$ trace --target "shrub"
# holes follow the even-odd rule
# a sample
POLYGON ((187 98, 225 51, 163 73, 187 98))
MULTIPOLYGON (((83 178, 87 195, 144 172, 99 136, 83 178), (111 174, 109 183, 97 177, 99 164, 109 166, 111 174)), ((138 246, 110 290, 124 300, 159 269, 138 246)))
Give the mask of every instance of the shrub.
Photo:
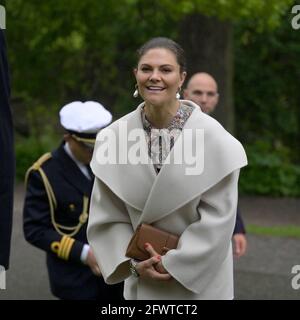
POLYGON ((18 181, 24 180, 25 174, 28 168, 41 156, 45 153, 50 151, 58 145, 59 141, 59 137, 56 137, 56 134, 52 132, 48 128, 43 136, 38 137, 34 136, 31 136, 27 138, 21 137, 17 137, 15 145, 16 161, 16 177, 18 181))
POLYGON ((240 190, 241 194, 254 194, 276 196, 290 196, 295 197, 300 196, 300 166, 293 164, 289 161, 289 152, 283 146, 275 147, 265 142, 260 141, 252 145, 246 145, 245 147, 247 154, 249 163, 247 167, 241 170, 240 185, 240 190))

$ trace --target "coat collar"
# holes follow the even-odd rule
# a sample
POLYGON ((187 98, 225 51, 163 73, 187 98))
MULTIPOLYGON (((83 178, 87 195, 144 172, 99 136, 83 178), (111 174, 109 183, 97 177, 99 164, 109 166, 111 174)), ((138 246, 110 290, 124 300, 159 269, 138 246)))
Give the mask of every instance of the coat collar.
MULTIPOLYGON (((107 130, 112 129, 118 138, 123 125, 127 124, 127 133, 133 132, 131 130, 139 129, 145 134, 143 129, 141 117, 141 103, 136 110, 123 117, 106 128, 100 131, 97 137, 94 153, 91 164, 91 167, 96 177, 103 181, 117 196, 127 204, 138 210, 142 211, 144 207, 154 182, 157 177, 153 164, 148 156, 149 162, 145 164, 133 164, 129 163, 125 164, 107 164, 109 163, 99 164, 97 157, 97 150, 101 145, 100 140, 107 130)), ((141 153, 148 155, 148 147, 146 141, 146 137, 144 136, 140 141, 141 153)), ((122 149, 125 145, 121 139, 117 138, 116 143, 116 149, 122 151, 122 149)), ((127 150, 131 148, 135 142, 127 140, 126 145, 128 149, 123 151, 127 154, 127 150)))
POLYGON ((61 168, 61 173, 64 177, 67 180, 77 189, 82 193, 87 196, 89 197, 90 195, 93 183, 93 179, 89 180, 81 171, 76 164, 70 157, 66 152, 64 149, 64 143, 62 143, 53 153, 53 158, 57 160, 58 161, 61 168))
MULTIPOLYGON (((156 175, 153 165, 148 157, 148 164, 132 164, 130 163, 118 165, 104 164, 99 164, 96 159, 96 154, 102 132, 98 136, 95 151, 91 165, 96 176, 101 180, 121 199, 126 203, 142 212, 139 222, 144 222, 151 223, 164 217, 184 205, 210 188, 231 172, 247 164, 245 153, 240 143, 234 138, 215 120, 202 112, 198 106, 189 101, 182 101, 183 103, 192 104, 196 107, 185 124, 183 132, 187 129, 191 129, 192 135, 190 138, 182 133, 177 139, 166 161, 159 174, 156 175), (182 143, 193 144, 193 150, 196 150, 196 144, 198 140, 194 139, 195 129, 204 129, 204 145, 202 145, 204 153, 204 170, 200 174, 194 175, 187 175, 187 165, 183 164, 177 164, 172 161, 174 154, 181 152, 182 143), (166 162, 169 158, 170 163, 166 162)), ((127 123, 128 132, 136 128, 142 129, 140 110, 142 103, 136 110, 126 116, 115 122, 109 127, 118 135, 120 127, 120 120, 127 123)), ((146 139, 141 139, 141 152, 148 154, 146 139)), ((128 141, 128 149, 134 144, 128 141)))

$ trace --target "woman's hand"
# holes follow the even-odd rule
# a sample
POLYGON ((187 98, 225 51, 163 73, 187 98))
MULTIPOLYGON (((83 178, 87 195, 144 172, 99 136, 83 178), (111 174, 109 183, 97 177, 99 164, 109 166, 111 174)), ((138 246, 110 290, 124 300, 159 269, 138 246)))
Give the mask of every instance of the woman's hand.
POLYGON ((156 280, 165 281, 169 280, 172 278, 171 276, 163 266, 161 261, 161 257, 148 242, 145 245, 146 252, 147 251, 151 257, 148 259, 138 263, 136 267, 136 269, 139 274, 142 278, 147 278, 156 280))
POLYGON ((161 265, 161 258, 158 254, 146 260, 142 261, 137 264, 135 268, 139 274, 141 278, 146 278, 154 280, 162 281, 166 281, 171 279, 171 276, 167 273, 161 273, 156 269, 158 264, 160 263, 161 265))
POLYGON ((93 252, 92 248, 90 246, 88 253, 87 258, 85 263, 89 266, 91 270, 95 275, 100 277, 101 276, 101 272, 96 260, 96 259, 93 252))
MULTIPOLYGON (((161 257, 159 255, 151 245, 150 243, 145 243, 145 248, 148 253, 149 253, 151 257, 157 256, 161 257)), ((159 262, 154 266, 156 270, 160 273, 164 274, 168 274, 167 270, 163 267, 161 260, 159 260, 159 262)))

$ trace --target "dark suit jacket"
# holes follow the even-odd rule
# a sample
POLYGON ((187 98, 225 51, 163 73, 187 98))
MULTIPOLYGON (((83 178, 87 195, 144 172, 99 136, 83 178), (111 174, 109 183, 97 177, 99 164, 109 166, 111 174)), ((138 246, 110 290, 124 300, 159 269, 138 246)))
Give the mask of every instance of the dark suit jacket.
POLYGON ((245 228, 241 215, 239 208, 237 208, 236 222, 234 230, 233 235, 238 234, 245 234, 246 232, 245 228))
POLYGON ((14 150, 13 143, 13 129, 12 116, 9 103, 10 89, 5 40, 3 30, 0 29, 0 265, 3 265, 7 269, 9 265, 10 241, 11 237, 12 223, 13 201, 14 170, 15 170, 14 150))
MULTIPOLYGON (((58 243, 63 244, 62 240, 63 236, 55 229, 51 216, 48 197, 45 189, 45 185, 41 177, 41 173, 35 168, 30 173, 28 181, 24 206, 24 233, 27 241, 41 249, 47 252, 47 265, 51 289, 53 294, 62 299, 74 300, 81 299, 119 299, 122 294, 122 289, 121 285, 109 286, 105 284, 102 278, 94 276, 89 267, 83 264, 80 259, 83 246, 87 243, 86 231, 87 223, 86 221, 76 234, 68 237, 70 246, 64 241, 64 258, 54 251, 53 246, 58 243)), ((40 161, 39 165, 47 177, 54 193, 56 199, 57 205, 54 211, 55 223, 64 226, 70 227, 78 225, 80 215, 82 214, 84 206, 83 196, 90 198, 93 184, 93 179, 89 180, 81 171, 76 164, 65 151, 62 143, 62 145, 52 153, 52 157, 44 161, 40 161)), ((69 234, 69 231, 60 229, 64 234, 69 234)))

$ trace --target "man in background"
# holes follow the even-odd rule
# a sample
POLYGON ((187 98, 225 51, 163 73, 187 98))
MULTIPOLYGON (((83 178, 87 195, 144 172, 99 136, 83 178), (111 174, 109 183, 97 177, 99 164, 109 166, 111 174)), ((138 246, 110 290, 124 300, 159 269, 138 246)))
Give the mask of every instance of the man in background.
MULTIPOLYGON (((218 88, 217 84, 215 80, 211 75, 207 73, 201 72, 193 75, 188 82, 186 88, 183 93, 184 99, 193 101, 200 106, 202 111, 208 114, 211 114, 217 106, 219 98, 218 88)), ((234 254, 237 258, 245 254, 247 247, 247 241, 245 233, 246 233, 244 225, 242 218, 240 214, 239 208, 237 208, 237 214, 235 228, 233 233, 234 247, 234 254)))

